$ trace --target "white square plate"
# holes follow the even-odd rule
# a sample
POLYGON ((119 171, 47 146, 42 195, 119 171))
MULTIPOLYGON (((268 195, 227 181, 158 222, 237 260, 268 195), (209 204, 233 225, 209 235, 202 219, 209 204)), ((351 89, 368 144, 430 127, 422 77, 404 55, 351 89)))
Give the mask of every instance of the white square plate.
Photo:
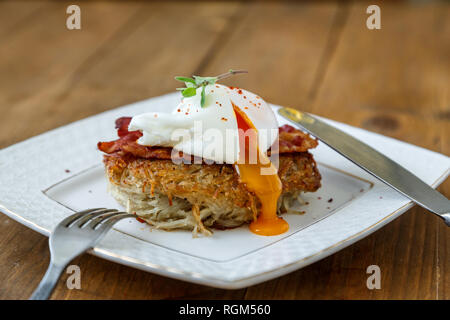
MULTIPOLYGON (((304 195, 308 204, 298 208, 306 213, 302 215, 290 214, 283 215, 290 225, 289 233, 273 237, 263 237, 252 234, 245 226, 231 230, 215 231, 212 237, 193 238, 190 232, 153 230, 133 219, 123 220, 115 226, 91 253, 106 259, 162 275, 221 288, 241 288, 277 277, 310 264, 343 248, 368 235, 398 216, 413 205, 409 200, 377 180, 321 143, 313 152, 323 178, 322 187, 318 192, 304 195)), ((48 236, 60 220, 74 211, 92 207, 105 207, 120 208, 107 193, 102 164, 102 153, 96 149, 96 142, 117 139, 113 121, 120 116, 130 116, 149 111, 163 111, 179 101, 179 94, 175 93, 151 99, 109 111, 59 128, 4 149, 0 151, 0 210, 14 219, 48 236)), ((401 164, 433 187, 438 186, 449 175, 450 159, 443 155, 344 124, 324 119, 331 124, 367 143, 401 164)), ((279 117, 280 125, 288 123, 279 117)))

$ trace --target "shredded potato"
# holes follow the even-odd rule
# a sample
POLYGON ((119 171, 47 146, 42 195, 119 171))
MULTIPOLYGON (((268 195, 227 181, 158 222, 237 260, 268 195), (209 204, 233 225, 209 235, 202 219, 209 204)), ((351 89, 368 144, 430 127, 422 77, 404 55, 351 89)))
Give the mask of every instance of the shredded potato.
MULTIPOLYGON (((224 229, 237 227, 255 220, 260 203, 239 181, 239 177, 231 165, 197 165, 175 164, 168 160, 134 158, 129 156, 107 155, 104 160, 109 184, 109 191, 116 200, 126 208, 128 212, 134 213, 149 224, 156 228, 166 230, 181 229, 192 230, 193 234, 212 235, 212 228, 224 229)), ((296 153, 280 156, 279 175, 283 185, 283 191, 278 202, 278 213, 299 213, 292 208, 301 201, 300 194, 304 192, 317 190, 320 186, 320 176, 312 156, 308 153, 296 153)))

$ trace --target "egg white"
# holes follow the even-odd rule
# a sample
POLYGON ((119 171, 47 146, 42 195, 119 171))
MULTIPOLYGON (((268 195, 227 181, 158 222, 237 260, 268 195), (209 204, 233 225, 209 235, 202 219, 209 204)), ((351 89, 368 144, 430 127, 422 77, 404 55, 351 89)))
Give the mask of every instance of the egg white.
POLYGON ((265 151, 270 148, 277 138, 278 124, 275 116, 272 110, 261 97, 243 89, 229 87, 219 84, 215 84, 205 87, 205 105, 201 107, 201 88, 197 89, 196 95, 188 98, 183 98, 180 104, 169 113, 150 112, 133 117, 129 126, 129 130, 139 130, 144 134, 137 142, 142 145, 172 147, 177 150, 218 163, 234 164, 238 161, 240 152, 237 133, 238 127, 234 111, 233 104, 246 114, 258 132, 258 146, 261 151, 265 151))

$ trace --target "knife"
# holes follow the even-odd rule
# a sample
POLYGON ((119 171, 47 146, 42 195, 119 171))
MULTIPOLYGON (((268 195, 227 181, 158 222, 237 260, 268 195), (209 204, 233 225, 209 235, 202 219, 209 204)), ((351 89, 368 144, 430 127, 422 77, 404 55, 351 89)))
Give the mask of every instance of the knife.
POLYGON ((328 124, 309 114, 290 108, 281 108, 277 110, 281 116, 300 126, 306 131, 378 179, 407 197, 419 205, 435 214, 444 220, 447 226, 450 226, 450 201, 440 193, 433 189, 412 173, 400 165, 361 141, 328 124))

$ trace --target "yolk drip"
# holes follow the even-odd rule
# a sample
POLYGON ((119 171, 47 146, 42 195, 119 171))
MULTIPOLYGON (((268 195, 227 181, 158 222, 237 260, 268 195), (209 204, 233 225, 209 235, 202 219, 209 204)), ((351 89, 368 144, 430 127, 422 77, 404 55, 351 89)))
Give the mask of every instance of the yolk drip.
MULTIPOLYGON (((257 138, 253 139, 245 139, 245 136, 239 135, 241 150, 245 149, 245 153, 240 155, 241 159, 236 165, 238 166, 241 181, 246 184, 247 188, 257 196, 261 203, 261 212, 256 220, 250 224, 250 230, 254 233, 266 236, 277 235, 286 232, 289 228, 288 222, 277 216, 277 202, 282 190, 282 185, 275 168, 266 155, 258 149, 257 138), (257 160, 255 164, 250 164, 249 157, 251 147, 257 150, 257 160), (263 168, 270 169, 275 174, 265 175, 261 174, 263 168)), ((257 132, 249 118, 237 107, 233 105, 237 121, 238 128, 245 132, 249 129, 253 129, 257 132)))

